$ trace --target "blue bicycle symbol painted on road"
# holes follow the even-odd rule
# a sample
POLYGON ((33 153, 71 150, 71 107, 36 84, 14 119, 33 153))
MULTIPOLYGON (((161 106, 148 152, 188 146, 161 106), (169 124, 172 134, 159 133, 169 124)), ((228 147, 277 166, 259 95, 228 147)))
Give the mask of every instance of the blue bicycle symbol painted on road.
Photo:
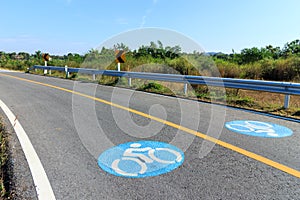
POLYGON ((184 159, 184 153, 178 148, 172 145, 166 143, 154 141, 139 141, 137 142, 131 142, 123 144, 117 146, 107 150, 100 155, 98 159, 98 165, 105 171, 117 176, 129 177, 134 178, 138 178, 150 176, 154 176, 166 173, 171 171, 177 168, 183 163, 184 159))
POLYGON ((232 131, 237 133, 260 137, 277 138, 285 137, 289 136, 293 134, 292 130, 286 127, 272 123, 266 122, 254 121, 248 120, 244 120, 246 121, 235 121, 227 122, 225 125, 226 128, 232 131))

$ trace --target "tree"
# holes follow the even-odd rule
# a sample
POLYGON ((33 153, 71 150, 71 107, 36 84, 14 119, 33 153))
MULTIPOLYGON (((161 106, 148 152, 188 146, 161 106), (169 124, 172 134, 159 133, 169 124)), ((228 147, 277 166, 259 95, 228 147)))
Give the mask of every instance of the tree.
POLYGON ((113 48, 115 49, 113 50, 122 50, 126 52, 129 52, 130 50, 128 46, 123 43, 118 43, 116 44, 115 44, 113 48))
POLYGON ((22 57, 23 60, 28 60, 30 58, 30 54, 25 52, 20 52, 17 54, 21 57, 22 57))
POLYGON ((229 60, 230 56, 229 58, 229 55, 222 53, 217 53, 214 55, 212 56, 218 59, 225 60, 225 61, 229 60))
POLYGON ((280 47, 274 47, 271 45, 267 45, 265 49, 271 54, 274 59, 278 59, 280 57, 281 51, 280 47))
POLYGON ((39 49, 38 51, 35 51, 35 53, 34 57, 37 59, 41 59, 42 57, 42 53, 39 49))
POLYGON ((163 46, 162 42, 159 40, 157 41, 159 48, 160 49, 164 49, 163 46))
POLYGON ((97 49, 92 49, 94 48, 90 49, 86 56, 87 57, 91 60, 93 59, 97 59, 99 57, 100 53, 97 49))
POLYGON ((167 57, 172 59, 177 58, 178 58, 180 53, 181 53, 181 47, 179 45, 175 45, 177 46, 171 47, 167 46, 165 49, 166 58, 167 57))
POLYGON ((295 40, 291 42, 286 44, 283 49, 282 52, 282 56, 287 57, 291 55, 298 54, 300 54, 300 40, 298 39, 295 40))
POLYGON ((17 54, 15 53, 17 52, 11 52, 13 53, 9 53, 10 60, 11 59, 15 59, 17 54))
POLYGON ((261 51, 256 47, 252 47, 254 48, 246 48, 241 51, 241 59, 242 63, 240 64, 244 64, 251 63, 261 60, 262 60, 263 57, 261 51))

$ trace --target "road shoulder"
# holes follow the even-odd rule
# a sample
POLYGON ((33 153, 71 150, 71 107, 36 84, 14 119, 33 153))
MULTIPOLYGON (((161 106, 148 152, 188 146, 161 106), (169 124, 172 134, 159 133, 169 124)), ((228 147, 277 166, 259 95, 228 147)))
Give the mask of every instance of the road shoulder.
POLYGON ((3 119, 3 122, 5 126, 7 134, 8 149, 8 176, 9 182, 8 189, 12 199, 18 199, 37 200, 37 196, 34 184, 30 170, 23 151, 16 135, 13 128, 10 124, 7 118, 0 108, 0 115, 3 119))

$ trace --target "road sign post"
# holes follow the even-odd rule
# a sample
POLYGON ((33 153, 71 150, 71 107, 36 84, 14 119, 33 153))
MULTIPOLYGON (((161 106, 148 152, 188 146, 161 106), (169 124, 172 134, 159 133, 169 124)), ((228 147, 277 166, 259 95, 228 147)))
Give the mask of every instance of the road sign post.
MULTIPOLYGON (((45 68, 47 66, 47 62, 51 60, 51 58, 49 54, 48 53, 44 53, 43 55, 42 53, 42 57, 45 63, 45 68)), ((47 73, 47 69, 44 69, 44 75, 48 74, 47 73)), ((48 72, 51 74, 51 71, 48 72)))
POLYGON ((121 71, 121 63, 125 63, 126 58, 125 55, 125 51, 123 50, 117 50, 115 51, 117 66, 117 71, 121 71))
MULTIPOLYGON (((48 74, 47 73, 47 69, 44 69, 44 75, 48 74)), ((43 61, 45 62, 45 67, 47 67, 47 61, 43 61)))
MULTIPOLYGON (((121 71, 121 63, 125 63, 126 58, 125 57, 125 51, 123 50, 117 50, 115 51, 117 66, 117 71, 121 71)), ((117 80, 119 81, 120 79, 118 76, 117 80)))
POLYGON ((121 71, 120 68, 120 63, 118 61, 117 66, 117 71, 121 71))

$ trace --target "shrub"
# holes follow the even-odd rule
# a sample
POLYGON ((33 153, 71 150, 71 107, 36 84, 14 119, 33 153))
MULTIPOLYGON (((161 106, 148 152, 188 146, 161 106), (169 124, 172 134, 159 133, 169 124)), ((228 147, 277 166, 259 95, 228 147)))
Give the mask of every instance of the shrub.
POLYGON ((244 65, 241 66, 242 73, 241 71, 240 78, 251 79, 261 79, 262 75, 262 71, 261 64, 258 62, 253 63, 244 65))
POLYGON ((241 68, 235 63, 227 62, 229 61, 220 60, 216 60, 215 62, 218 69, 220 73, 221 77, 228 78, 236 78, 240 77, 241 72, 241 68))
POLYGON ((154 82, 150 82, 150 83, 144 85, 137 89, 140 90, 150 92, 158 93, 160 94, 164 93, 165 94, 169 94, 173 95, 174 94, 169 88, 165 87, 162 85, 158 83, 154 82))

